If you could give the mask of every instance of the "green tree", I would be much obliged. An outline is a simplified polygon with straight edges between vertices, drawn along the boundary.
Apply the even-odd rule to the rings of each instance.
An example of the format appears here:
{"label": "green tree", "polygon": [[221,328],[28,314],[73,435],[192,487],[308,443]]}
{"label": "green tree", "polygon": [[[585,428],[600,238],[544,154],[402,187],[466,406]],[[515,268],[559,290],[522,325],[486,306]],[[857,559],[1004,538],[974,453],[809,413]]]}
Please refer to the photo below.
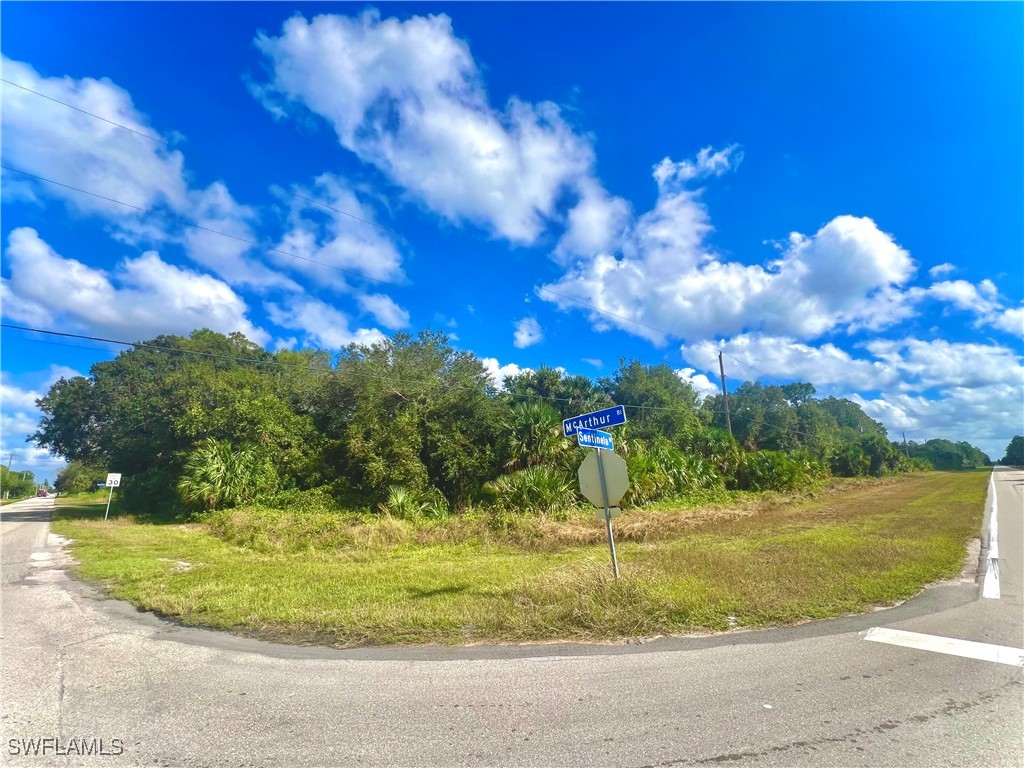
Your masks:
{"label": "green tree", "polygon": [[104,482],[107,472],[103,467],[98,467],[79,460],[69,462],[59,473],[55,481],[55,490],[62,494],[84,492],[94,490],[98,483]]}
{"label": "green tree", "polygon": [[622,359],[618,370],[609,378],[602,379],[599,383],[613,403],[627,406],[631,427],[631,435],[636,439],[649,440],[662,435],[677,444],[687,441],[693,434],[704,431],[704,425],[698,415],[698,394],[691,384],[680,379],[667,364],[646,365],[636,360],[627,361]]}
{"label": "green tree", "polygon": [[299,474],[303,456],[317,448],[310,418],[296,415],[274,390],[280,370],[273,356],[239,334],[227,336],[202,329],[187,337],[161,336],[91,367],[90,376],[58,381],[38,403],[43,415],[35,442],[68,459],[106,467],[125,475],[123,499],[126,505],[139,511],[178,505],[175,487],[185,462],[197,444],[208,438],[258,446],[274,458],[285,473]]}
{"label": "green tree", "polygon": [[926,460],[936,469],[943,470],[953,470],[970,469],[986,466],[991,463],[988,457],[978,449],[966,442],[954,443],[948,440],[937,438],[922,444],[910,442],[908,448],[912,458]]}
{"label": "green tree", "polygon": [[544,463],[561,466],[566,464],[567,454],[573,454],[574,443],[563,435],[561,413],[543,401],[530,400],[513,405],[504,418],[502,424],[505,435],[504,467],[511,472]]}
{"label": "green tree", "polygon": [[453,505],[477,495],[483,483],[499,474],[500,466],[503,404],[499,402],[485,367],[472,353],[455,351],[442,333],[424,332],[415,338],[403,333],[374,345],[352,345],[341,354],[335,372],[322,387],[321,427],[333,453],[357,488],[379,501],[385,497],[390,486],[401,486],[415,493],[437,487]]}
{"label": "green tree", "polygon": [[1012,438],[1006,449],[1005,454],[1000,463],[1008,465],[1017,466],[1024,465],[1024,436],[1017,435]]}
{"label": "green tree", "polygon": [[776,386],[763,386],[757,382],[744,382],[730,396],[730,408],[732,415],[733,430],[737,440],[749,450],[791,450],[800,446],[799,433],[799,420],[796,409],[790,404],[783,389]]}
{"label": "green tree", "polygon": [[36,483],[33,472],[26,470],[9,470],[6,465],[0,465],[0,489],[11,498],[21,498],[33,495],[36,490]]}

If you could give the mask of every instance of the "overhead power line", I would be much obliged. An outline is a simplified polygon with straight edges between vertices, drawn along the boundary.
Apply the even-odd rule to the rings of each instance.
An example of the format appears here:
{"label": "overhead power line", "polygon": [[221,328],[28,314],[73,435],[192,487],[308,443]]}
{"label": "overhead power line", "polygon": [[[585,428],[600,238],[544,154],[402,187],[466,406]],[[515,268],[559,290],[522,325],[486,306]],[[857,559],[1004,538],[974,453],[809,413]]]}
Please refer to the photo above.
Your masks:
{"label": "overhead power line", "polygon": [[294,196],[314,204],[345,216],[378,228],[403,238],[403,236],[397,231],[372,221],[360,217],[322,202],[298,193],[294,193]]}
{"label": "overhead power line", "polygon": [[59,104],[110,124],[152,141],[164,144],[170,144],[167,140],[159,137],[153,136],[112,120],[80,108],[63,101],[47,95],[5,78],[0,78],[0,81]]}

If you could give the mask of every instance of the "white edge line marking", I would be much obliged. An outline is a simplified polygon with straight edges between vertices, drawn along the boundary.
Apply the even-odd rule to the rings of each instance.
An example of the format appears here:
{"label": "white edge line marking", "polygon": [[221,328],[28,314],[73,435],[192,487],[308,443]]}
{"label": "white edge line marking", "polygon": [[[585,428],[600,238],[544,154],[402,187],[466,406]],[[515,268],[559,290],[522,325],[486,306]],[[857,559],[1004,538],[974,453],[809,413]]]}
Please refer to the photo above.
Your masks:
{"label": "white edge line marking", "polygon": [[1008,647],[879,627],[869,629],[865,636],[866,640],[885,643],[979,660],[1000,663],[1024,668],[1024,649]]}
{"label": "white edge line marking", "polygon": [[998,557],[998,542],[997,538],[998,526],[996,491],[994,480],[994,469],[990,477],[989,494],[991,501],[991,506],[989,522],[989,545],[986,572],[983,586],[982,597],[990,599],[1001,599],[999,580]]}

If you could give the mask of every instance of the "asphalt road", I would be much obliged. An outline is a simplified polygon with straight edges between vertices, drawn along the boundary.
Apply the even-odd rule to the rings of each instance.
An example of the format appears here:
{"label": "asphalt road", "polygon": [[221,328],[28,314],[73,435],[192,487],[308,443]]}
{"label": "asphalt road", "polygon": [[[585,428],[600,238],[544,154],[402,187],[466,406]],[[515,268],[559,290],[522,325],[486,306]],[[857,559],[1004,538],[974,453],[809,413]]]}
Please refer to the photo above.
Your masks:
{"label": "asphalt road", "polygon": [[[47,525],[49,499],[0,508],[3,560],[0,761],[3,765],[290,766],[394,765],[661,766],[716,764],[754,766],[1024,766],[1024,528],[1024,473],[998,468],[993,478],[998,513],[999,599],[981,597],[984,570],[935,586],[896,609],[784,629],[695,638],[667,638],[643,644],[336,650],[283,646],[175,626],[105,598],[65,574],[68,558]],[[884,633],[891,629],[987,644],[969,651],[991,656],[991,646],[1003,647],[1001,663],[873,640],[916,636]],[[25,756],[29,739],[51,739],[46,755]],[[77,756],[83,745],[116,754]],[[977,565],[977,548],[967,562]]]}

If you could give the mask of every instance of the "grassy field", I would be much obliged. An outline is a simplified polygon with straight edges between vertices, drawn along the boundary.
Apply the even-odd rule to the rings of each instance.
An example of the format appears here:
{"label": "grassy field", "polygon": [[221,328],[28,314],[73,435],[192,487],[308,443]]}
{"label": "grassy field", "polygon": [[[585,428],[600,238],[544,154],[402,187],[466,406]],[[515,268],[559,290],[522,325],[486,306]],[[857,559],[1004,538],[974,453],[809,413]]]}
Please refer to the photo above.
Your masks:
{"label": "grassy field", "polygon": [[686,508],[670,506],[627,512],[615,522],[622,579],[612,579],[602,521],[584,514],[564,520],[527,517],[498,520],[479,515],[422,525],[393,519],[243,510],[218,514],[205,523],[154,524],[121,517],[102,522],[104,505],[70,501],[55,512],[53,531],[73,539],[78,575],[104,585],[112,595],[189,623],[291,642],[336,645],[611,639],[782,624],[849,613],[906,599],[930,582],[955,576],[962,565],[965,542],[979,532],[988,473],[924,473],[880,480],[843,482],[812,497],[735,497],[723,503]]}

